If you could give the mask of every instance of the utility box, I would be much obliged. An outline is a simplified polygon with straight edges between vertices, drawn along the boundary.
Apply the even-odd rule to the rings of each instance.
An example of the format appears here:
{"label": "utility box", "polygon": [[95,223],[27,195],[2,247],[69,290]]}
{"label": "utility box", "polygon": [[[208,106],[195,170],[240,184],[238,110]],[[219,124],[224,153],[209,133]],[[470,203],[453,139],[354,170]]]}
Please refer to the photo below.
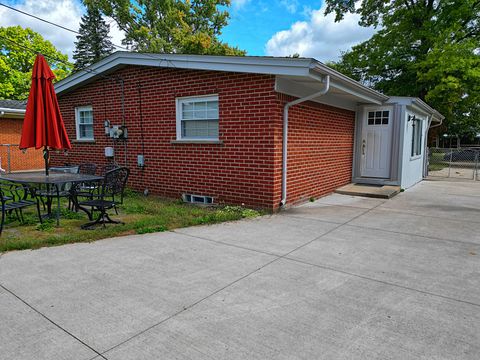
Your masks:
{"label": "utility box", "polygon": [[145,159],[143,154],[139,154],[138,156],[137,154],[137,164],[138,166],[143,168],[145,165]]}
{"label": "utility box", "polygon": [[112,147],[105,147],[105,157],[109,158],[113,158],[114,156],[114,148]]}

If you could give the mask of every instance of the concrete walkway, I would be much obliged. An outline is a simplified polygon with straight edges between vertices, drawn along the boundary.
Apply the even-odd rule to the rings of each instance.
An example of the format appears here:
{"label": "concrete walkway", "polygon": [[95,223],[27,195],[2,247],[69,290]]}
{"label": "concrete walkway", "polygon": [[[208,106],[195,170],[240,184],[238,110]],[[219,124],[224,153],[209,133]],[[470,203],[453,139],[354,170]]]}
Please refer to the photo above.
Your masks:
{"label": "concrete walkway", "polygon": [[129,237],[29,251],[7,253],[0,257],[0,359],[79,359],[139,360],[144,359],[242,359],[479,359],[480,349],[480,182],[432,182],[426,181],[390,200],[368,199],[335,194],[278,215],[220,225],[188,228],[172,232]]}

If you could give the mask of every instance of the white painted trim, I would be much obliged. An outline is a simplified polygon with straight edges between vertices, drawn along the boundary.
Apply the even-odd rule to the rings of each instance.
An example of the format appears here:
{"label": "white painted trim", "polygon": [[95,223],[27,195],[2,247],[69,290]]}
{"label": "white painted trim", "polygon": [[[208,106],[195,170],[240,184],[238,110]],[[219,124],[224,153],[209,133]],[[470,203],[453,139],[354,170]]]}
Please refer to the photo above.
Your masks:
{"label": "white painted trim", "polygon": [[[75,118],[76,136],[76,140],[79,141],[86,141],[84,142],[95,141],[94,136],[90,138],[83,137],[83,138],[79,136],[80,132],[79,115],[80,111],[92,111],[92,112],[93,114],[93,108],[91,105],[84,105],[86,106],[81,106],[75,107]],[[94,129],[94,125],[92,122],[92,126]],[[91,120],[94,122],[94,119]],[[92,117],[93,117],[93,115],[92,113]]]}
{"label": "white painted trim", "polygon": [[[362,130],[359,134],[359,149],[360,153],[359,176],[362,178],[368,179],[370,178],[377,179],[390,180],[392,176],[392,172],[393,160],[392,162],[393,152],[395,150],[393,146],[393,137],[395,124],[394,121],[394,108],[392,105],[388,105],[378,106],[369,105],[363,107],[363,112],[361,120],[362,124]],[[389,164],[389,171],[387,177],[375,176],[369,176],[365,175],[366,157],[367,156],[363,156],[363,141],[365,140],[365,136],[368,129],[368,120],[369,112],[379,112],[377,111],[383,112],[384,111],[388,111],[388,122],[389,132],[388,139],[390,150],[390,156],[388,160]]]}
{"label": "white painted trim", "polygon": [[382,99],[375,98],[372,96],[370,96],[364,92],[359,91],[349,88],[346,86],[338,82],[333,81],[331,84],[331,87],[345,92],[350,94],[361,99],[364,102],[371,103],[379,105],[382,105],[383,103]]}
{"label": "white painted trim", "polygon": [[396,103],[404,105],[414,108],[414,110],[423,113],[423,114],[432,116],[432,120],[437,122],[441,122],[445,117],[436,110],[427,104],[419,98],[411,97],[406,97],[394,96],[390,97],[387,103]]}
{"label": "white painted trim", "polygon": [[55,84],[55,88],[57,95],[79,86],[105,74],[106,75],[118,68],[130,65],[202,70],[278,75],[297,76],[306,78],[323,79],[326,75],[330,75],[332,83],[345,91],[358,94],[379,103],[388,99],[388,97],[355,81],[312,58],[291,58],[236,56],[188,55],[178,54],[146,54],[120,51],[113,54],[83,70],[71,75]]}
{"label": "white painted trim", "polygon": [[[197,100],[208,101],[218,101],[219,113],[220,113],[220,103],[218,94],[211,94],[207,95],[189,96],[183,97],[179,97],[175,99],[176,105],[176,142],[189,142],[193,143],[206,142],[219,142],[219,136],[215,137],[197,138],[199,137],[182,137],[182,128],[181,124],[182,118],[181,108],[181,104],[186,101],[193,101]],[[218,120],[219,124],[220,129],[220,114]],[[190,120],[196,120],[195,118]]]}
{"label": "white painted trim", "polygon": [[[410,161],[414,161],[419,159],[425,155],[425,151],[424,146],[426,139],[427,134],[426,133],[426,129],[423,123],[427,123],[428,116],[422,110],[420,113],[425,115],[418,116],[419,112],[414,111],[410,110],[408,106],[405,114],[407,123],[408,126],[412,126],[407,119],[411,116],[415,116],[415,120],[419,120],[421,125],[421,129],[420,133],[421,135],[420,154],[412,155],[411,156],[412,136],[409,140],[410,147],[409,152],[409,157]],[[413,128],[412,130],[412,135],[413,137]],[[408,133],[408,128],[406,130]]]}
{"label": "white painted trim", "polygon": [[[275,91],[284,94],[300,98],[310,95],[314,90],[311,86],[309,87],[303,85],[297,81],[283,77],[277,76],[275,83]],[[355,111],[357,107],[357,102],[353,100],[346,99],[342,99],[342,98],[333,94],[326,94],[326,95],[310,100],[311,101],[353,111]],[[321,80],[318,84],[322,84]],[[318,89],[322,89],[319,86]]]}

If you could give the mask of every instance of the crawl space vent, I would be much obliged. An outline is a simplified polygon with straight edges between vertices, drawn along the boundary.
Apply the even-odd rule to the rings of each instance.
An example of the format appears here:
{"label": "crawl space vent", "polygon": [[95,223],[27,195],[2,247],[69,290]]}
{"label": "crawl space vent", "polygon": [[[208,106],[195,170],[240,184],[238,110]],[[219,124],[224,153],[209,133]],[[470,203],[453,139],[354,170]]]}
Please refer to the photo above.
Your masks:
{"label": "crawl space vent", "polygon": [[199,204],[204,204],[206,205],[213,204],[213,197],[207,196],[196,195],[190,194],[183,194],[183,200],[188,203]]}

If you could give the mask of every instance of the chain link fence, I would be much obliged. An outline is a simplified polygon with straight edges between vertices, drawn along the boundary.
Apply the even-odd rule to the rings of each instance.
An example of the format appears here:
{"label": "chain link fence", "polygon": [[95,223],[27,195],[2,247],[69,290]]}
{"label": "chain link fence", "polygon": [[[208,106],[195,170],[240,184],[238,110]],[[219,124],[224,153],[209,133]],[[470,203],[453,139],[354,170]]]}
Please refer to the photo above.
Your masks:
{"label": "chain link fence", "polygon": [[429,148],[428,167],[428,176],[434,177],[455,178],[460,178],[474,180],[480,180],[480,148]]}
{"label": "chain link fence", "polygon": [[30,149],[25,152],[19,149],[19,144],[0,144],[0,171],[9,173],[13,172],[22,171],[29,171],[42,169],[44,166],[43,154],[42,150],[38,150]]}

